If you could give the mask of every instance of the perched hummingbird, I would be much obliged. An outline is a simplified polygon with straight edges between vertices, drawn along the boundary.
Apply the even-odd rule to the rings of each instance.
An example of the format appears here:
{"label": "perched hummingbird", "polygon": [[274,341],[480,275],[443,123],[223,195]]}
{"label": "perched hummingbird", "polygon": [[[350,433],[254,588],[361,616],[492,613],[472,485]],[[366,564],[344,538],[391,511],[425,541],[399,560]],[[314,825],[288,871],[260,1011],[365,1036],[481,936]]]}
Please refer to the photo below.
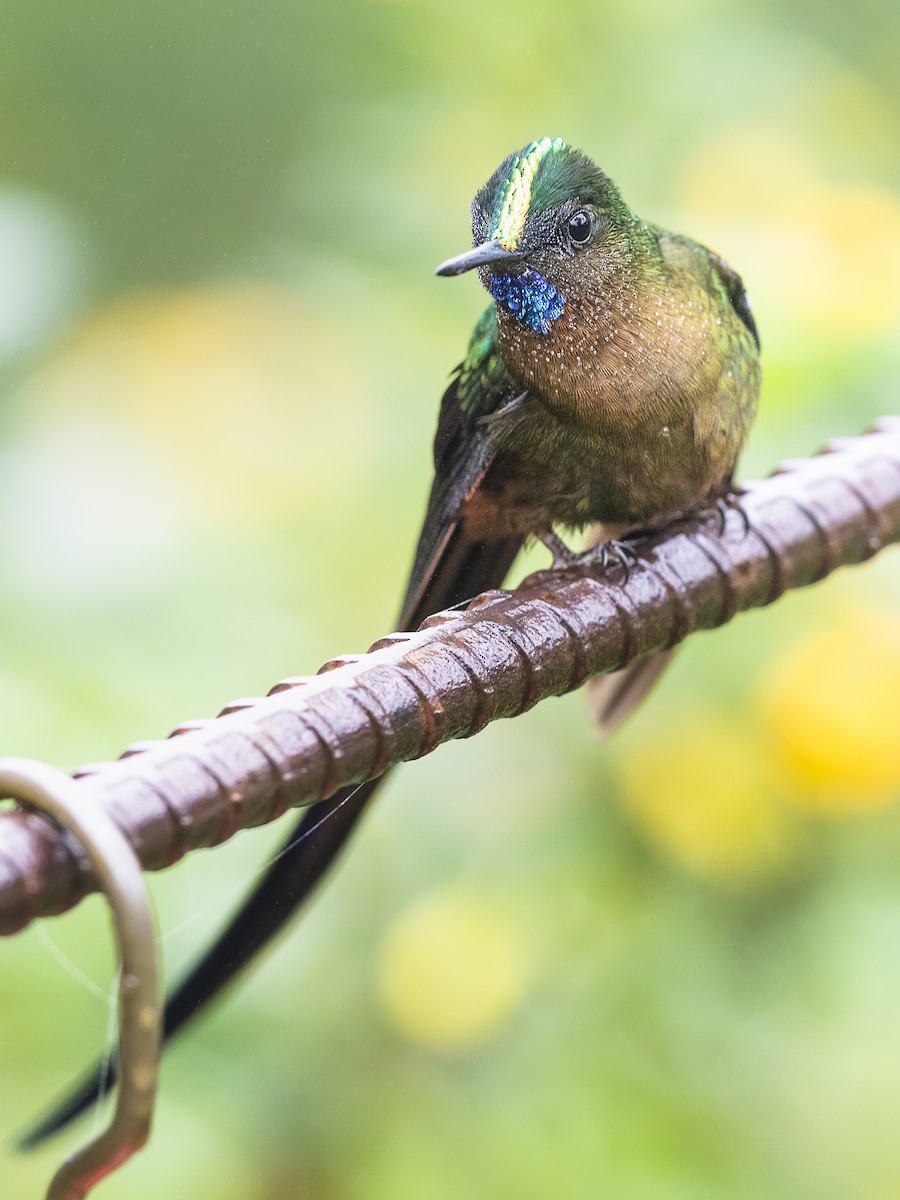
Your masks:
{"label": "perched hummingbird", "polygon": [[[475,270],[493,300],[475,327],[467,352],[442,399],[434,448],[435,475],[399,625],[413,630],[429,615],[501,584],[526,536],[540,536],[562,560],[567,556],[553,529],[594,527],[593,540],[620,539],[630,531],[652,528],[730,495],[735,464],[755,413],[760,379],[758,335],[741,279],[722,259],[701,244],[641,220],[625,203],[615,185],[587,156],[558,139],[543,138],[508,156],[476,195],[472,206],[473,248],[436,268],[443,277]],[[169,1038],[235,976],[296,910],[336,856],[380,780],[338,791],[329,801],[306,812],[258,886],[229,926],[170,998],[164,1027]],[[664,655],[604,678],[595,701],[601,725],[608,730],[627,715],[659,674]],[[36,1144],[87,1107],[112,1080],[98,1072],[30,1134],[26,1144]]]}

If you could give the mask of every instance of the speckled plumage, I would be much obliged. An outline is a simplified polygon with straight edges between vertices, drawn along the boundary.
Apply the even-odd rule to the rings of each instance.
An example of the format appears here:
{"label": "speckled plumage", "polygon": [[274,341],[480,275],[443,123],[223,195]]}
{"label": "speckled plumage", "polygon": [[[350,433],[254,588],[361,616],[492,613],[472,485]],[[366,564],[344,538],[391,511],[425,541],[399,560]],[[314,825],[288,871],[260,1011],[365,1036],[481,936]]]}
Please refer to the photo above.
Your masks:
{"label": "speckled plumage", "polygon": [[[757,335],[740,278],[715,254],[697,242],[641,220],[628,208],[614,184],[584,154],[545,138],[505,160],[473,201],[473,236],[476,247],[496,238],[498,209],[522,163],[535,146],[545,146],[528,181],[528,204],[511,257],[501,245],[490,262],[472,262],[495,301],[479,322],[461,370],[444,397],[436,446],[436,478],[415,566],[411,594],[419,594],[438,565],[438,549],[451,526],[466,541],[599,523],[614,532],[659,523],[729,491],[734,466],[756,410],[760,373]],[[523,314],[529,279],[539,277],[559,300],[549,312]],[[583,246],[571,243],[565,224],[576,211],[590,214],[591,236]]]}
{"label": "speckled plumage", "polygon": [[730,304],[720,262],[699,244],[648,226],[644,235],[630,245],[627,263],[618,263],[614,282],[604,278],[604,266],[586,257],[577,265],[580,278],[564,281],[568,304],[540,341],[497,307],[496,350],[517,390],[529,393],[514,419],[493,425],[496,453],[511,460],[501,474],[528,477],[546,513],[527,522],[580,526],[590,521],[621,525],[667,518],[726,488],[756,409],[760,367],[754,337]]}
{"label": "speckled plumage", "polygon": [[[525,536],[547,533],[554,525],[577,527],[599,522],[608,536],[662,521],[726,492],[755,410],[759,385],[758,340],[741,281],[720,258],[698,243],[643,222],[626,206],[615,186],[587,157],[556,139],[542,139],[507,157],[476,196],[473,206],[474,251],[438,268],[445,275],[476,268],[494,301],[476,325],[467,353],[443,398],[434,447],[435,477],[399,625],[413,630],[427,615],[501,584]],[[283,925],[331,863],[379,784],[377,779],[336,793],[302,820],[231,924],[168,1000],[165,1020],[166,1038],[208,1002]],[[667,658],[659,655],[599,681],[597,716],[607,731],[625,717],[656,679]],[[110,1075],[105,1066],[51,1116],[37,1134],[42,1137],[91,1104]],[[578,213],[588,213],[589,237],[578,245],[567,222]]]}

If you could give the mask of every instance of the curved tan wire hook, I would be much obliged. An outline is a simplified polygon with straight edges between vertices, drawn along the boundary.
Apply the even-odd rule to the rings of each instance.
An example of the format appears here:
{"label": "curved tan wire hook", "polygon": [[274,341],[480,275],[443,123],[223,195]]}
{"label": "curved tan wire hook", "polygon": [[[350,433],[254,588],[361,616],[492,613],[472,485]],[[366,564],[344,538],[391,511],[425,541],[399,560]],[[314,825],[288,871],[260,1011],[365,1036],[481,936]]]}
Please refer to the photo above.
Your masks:
{"label": "curved tan wire hook", "polygon": [[104,809],[91,801],[71,777],[43,763],[19,758],[0,758],[0,797],[13,799],[48,816],[72,833],[84,847],[99,883],[109,903],[121,967],[119,990],[119,1079],[115,1109],[108,1129],[63,1162],[50,1184],[46,1200],[83,1200],[90,1190],[144,1145],[149,1134],[156,1091],[160,1050],[161,1006],[155,932],[149,899],[141,867],[132,848]]}

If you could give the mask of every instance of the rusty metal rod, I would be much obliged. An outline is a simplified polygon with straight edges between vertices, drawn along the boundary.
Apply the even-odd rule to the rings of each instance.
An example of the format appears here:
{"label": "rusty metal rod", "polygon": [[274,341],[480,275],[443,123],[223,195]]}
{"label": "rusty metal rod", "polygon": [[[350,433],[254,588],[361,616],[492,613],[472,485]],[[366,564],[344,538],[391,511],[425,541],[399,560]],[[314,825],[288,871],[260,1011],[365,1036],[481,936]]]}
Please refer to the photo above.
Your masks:
{"label": "rusty metal rod", "polygon": [[[819,457],[787,463],[771,478],[748,487],[740,511],[729,512],[723,526],[707,517],[684,521],[644,540],[629,573],[587,559],[565,570],[538,572],[511,592],[486,593],[465,610],[431,617],[417,633],[386,636],[363,655],[332,660],[313,676],[288,679],[276,685],[265,699],[236,700],[215,719],[184,723],[167,740],[131,746],[118,762],[85,767],[75,774],[84,805],[103,805],[149,871],[165,868],[195,849],[217,845],[242,829],[270,822],[290,807],[318,803],[343,785],[375,776],[398,762],[419,758],[449,739],[471,736],[495,718],[515,716],[546,697],[571,691],[592,674],[618,669],[637,657],[672,646],[695,631],[720,626],[741,611],[769,604],[788,589],[814,584],[839,566],[863,562],[900,537],[900,418],[890,417],[861,437],[833,442]],[[64,912],[97,886],[88,862],[74,840],[25,810],[0,813],[0,934],[12,934],[39,917]]]}

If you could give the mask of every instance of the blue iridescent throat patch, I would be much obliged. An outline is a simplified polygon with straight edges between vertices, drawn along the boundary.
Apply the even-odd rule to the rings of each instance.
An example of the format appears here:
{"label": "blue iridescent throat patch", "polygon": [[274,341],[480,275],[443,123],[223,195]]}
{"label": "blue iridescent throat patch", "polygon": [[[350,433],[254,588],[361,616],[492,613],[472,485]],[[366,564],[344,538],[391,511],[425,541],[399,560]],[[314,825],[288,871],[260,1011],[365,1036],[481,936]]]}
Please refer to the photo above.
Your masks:
{"label": "blue iridescent throat patch", "polygon": [[517,320],[542,335],[549,333],[551,324],[562,314],[566,299],[554,286],[538,272],[530,269],[518,274],[491,275],[489,282],[489,290],[495,301],[504,305]]}

